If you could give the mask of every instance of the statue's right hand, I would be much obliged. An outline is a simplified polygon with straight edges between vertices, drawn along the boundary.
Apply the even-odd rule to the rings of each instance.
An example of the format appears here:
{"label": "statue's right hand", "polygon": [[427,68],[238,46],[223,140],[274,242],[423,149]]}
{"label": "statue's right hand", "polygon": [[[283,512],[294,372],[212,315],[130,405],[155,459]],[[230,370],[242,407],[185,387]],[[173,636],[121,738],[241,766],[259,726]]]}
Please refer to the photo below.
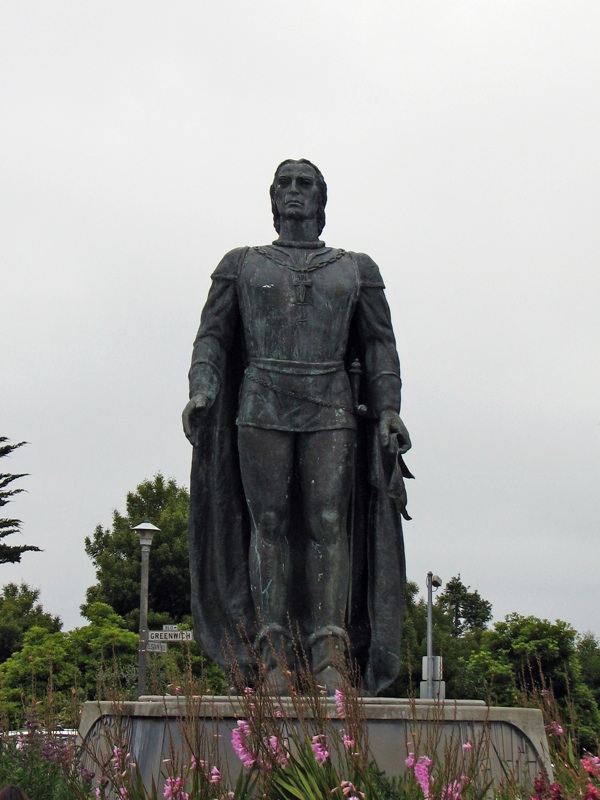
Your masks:
{"label": "statue's right hand", "polygon": [[186,437],[192,445],[197,445],[197,440],[198,430],[202,422],[202,418],[211,406],[209,399],[205,394],[197,394],[192,397],[186,405],[183,411],[182,416],[183,429]]}

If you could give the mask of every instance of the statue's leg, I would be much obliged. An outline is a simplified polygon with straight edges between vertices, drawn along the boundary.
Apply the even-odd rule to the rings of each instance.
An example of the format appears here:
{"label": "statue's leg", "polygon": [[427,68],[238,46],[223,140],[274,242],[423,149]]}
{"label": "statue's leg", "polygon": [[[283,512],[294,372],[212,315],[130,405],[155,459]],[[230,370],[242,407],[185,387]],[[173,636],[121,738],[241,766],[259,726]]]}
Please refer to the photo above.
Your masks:
{"label": "statue's leg", "polygon": [[304,512],[307,528],[306,584],[310,607],[312,634],[308,642],[311,647],[313,669],[318,680],[324,683],[331,692],[340,684],[341,677],[333,663],[343,658],[346,648],[345,635],[343,630],[348,592],[349,562],[347,531],[347,520],[352,484],[355,432],[347,429],[302,434],[298,436],[297,455],[302,489]]}
{"label": "statue's leg", "polygon": [[[262,660],[268,670],[278,672],[277,661],[290,661],[292,649],[287,617],[290,568],[290,552],[288,536],[290,486],[293,466],[294,433],[248,427],[240,427],[237,432],[242,480],[251,522],[251,536],[249,560],[251,591],[260,626],[259,645]],[[273,679],[274,689],[282,693],[287,686],[283,677]]]}

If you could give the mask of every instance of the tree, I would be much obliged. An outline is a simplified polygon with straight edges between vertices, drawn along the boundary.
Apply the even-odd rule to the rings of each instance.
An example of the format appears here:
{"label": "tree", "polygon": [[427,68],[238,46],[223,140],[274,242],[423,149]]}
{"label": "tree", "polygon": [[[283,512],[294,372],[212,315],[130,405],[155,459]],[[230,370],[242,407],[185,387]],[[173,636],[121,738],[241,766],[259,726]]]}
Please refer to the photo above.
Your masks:
{"label": "tree", "polygon": [[[29,551],[40,551],[39,547],[28,545],[7,545],[3,541],[6,537],[19,532],[22,524],[20,520],[11,518],[0,518],[0,563],[19,563],[23,553]],[[17,494],[25,490],[21,488],[7,488],[14,481],[26,476],[25,474],[0,473],[0,507],[5,506]],[[11,445],[6,437],[0,436],[0,459],[27,443],[21,442]]]}
{"label": "tree", "polygon": [[52,633],[60,631],[62,624],[59,616],[53,616],[43,610],[42,605],[38,602],[40,593],[39,589],[34,589],[24,583],[20,585],[10,583],[3,587],[0,597],[0,664],[22,647],[25,633],[33,627],[39,627]]}
{"label": "tree", "polygon": [[38,715],[45,726],[59,722],[64,725],[68,721],[68,727],[73,727],[75,714],[71,713],[68,720],[63,715],[68,706],[72,688],[78,685],[79,674],[68,640],[68,634],[61,632],[51,632],[46,629],[33,626],[25,633],[22,648],[0,665],[0,703],[12,727],[22,727],[25,708],[34,706]]}
{"label": "tree", "polygon": [[71,727],[76,727],[80,702],[89,699],[111,699],[118,694],[134,695],[137,676],[138,636],[126,628],[125,621],[106,604],[93,602],[88,609],[89,624],[69,632],[54,630],[46,625],[32,625],[22,636],[22,646],[0,665],[0,704],[7,713],[12,725],[19,727],[23,724],[23,708],[33,703],[41,717]]}
{"label": "tree", "polygon": [[[465,682],[465,666],[474,651],[479,650],[484,620],[491,618],[491,604],[480,596],[478,592],[472,592],[460,582],[459,576],[449,581],[446,588],[448,595],[455,593],[460,597],[458,612],[458,636],[455,616],[457,609],[446,601],[442,593],[433,607],[433,644],[434,654],[443,656],[443,670],[447,696],[456,699],[474,697],[472,685]],[[427,653],[427,605],[423,596],[417,599],[419,588],[415,582],[407,581],[404,605],[404,623],[400,673],[391,690],[393,696],[418,696],[422,672],[422,658]]]}
{"label": "tree", "polygon": [[[489,692],[487,699],[496,704],[512,705],[551,693],[572,734],[588,749],[593,748],[600,738],[600,712],[592,690],[586,682],[577,648],[577,633],[568,623],[558,620],[553,623],[547,620],[513,613],[500,622],[495,623],[493,630],[483,632],[480,652],[474,654],[466,665],[466,673]],[[594,648],[588,645],[590,663],[585,664],[587,669],[593,668]]]}
{"label": "tree", "polygon": [[492,608],[491,603],[481,597],[478,591],[470,591],[470,587],[463,584],[459,575],[448,580],[443,592],[437,598],[436,605],[452,616],[452,634],[457,638],[467,633],[484,630],[492,618]]}
{"label": "tree", "polygon": [[88,605],[85,615],[90,624],[71,631],[68,635],[69,645],[79,672],[79,683],[84,699],[112,698],[117,692],[134,693],[137,682],[137,656],[139,641],[138,635],[127,629],[125,620],[121,617],[107,604],[100,602],[95,602]]}
{"label": "tree", "polygon": [[503,621],[495,623],[494,629],[486,640],[487,649],[495,655],[505,658],[512,667],[518,683],[521,687],[527,690],[551,688],[557,700],[566,697],[575,680],[579,675],[579,668],[575,660],[575,644],[577,633],[568,623],[558,620],[554,623],[545,619],[513,613],[506,616]]}
{"label": "tree", "polygon": [[90,604],[98,601],[108,604],[116,613],[125,619],[130,630],[137,631],[139,620],[141,550],[138,537],[131,527],[147,519],[160,528],[160,532],[156,532],[150,553],[149,578],[149,620],[154,624],[161,622],[180,622],[189,619],[191,603],[187,537],[187,519],[190,494],[173,480],[166,480],[158,473],[152,481],[146,480],[139,485],[136,491],[127,494],[125,516],[114,510],[112,529],[103,529],[99,524],[91,538],[85,538],[85,549],[95,565],[97,583],[86,591],[86,602],[81,611],[86,614]]}
{"label": "tree", "polygon": [[597,703],[600,707],[600,640],[591,633],[588,632],[578,637],[576,648],[580,663],[583,679],[592,692]]}
{"label": "tree", "polygon": [[426,610],[421,597],[417,600],[419,589],[417,582],[407,580],[405,588],[404,601],[404,616],[402,636],[402,645],[400,657],[400,668],[398,676],[389,689],[390,696],[403,697],[418,695],[418,689],[421,678],[421,662],[426,634]]}

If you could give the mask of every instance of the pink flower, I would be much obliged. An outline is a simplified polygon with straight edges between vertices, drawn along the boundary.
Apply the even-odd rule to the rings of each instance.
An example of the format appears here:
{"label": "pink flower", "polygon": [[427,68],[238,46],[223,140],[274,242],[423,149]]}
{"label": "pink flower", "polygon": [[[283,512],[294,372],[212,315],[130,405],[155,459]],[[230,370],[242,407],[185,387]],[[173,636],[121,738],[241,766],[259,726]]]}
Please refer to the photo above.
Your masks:
{"label": "pink flower", "polygon": [[344,796],[348,800],[359,800],[358,795],[364,800],[365,795],[357,790],[353,783],[349,781],[342,781],[340,787]]}
{"label": "pink flower", "polygon": [[255,752],[250,748],[249,741],[251,733],[250,725],[244,720],[238,720],[238,727],[232,731],[232,746],[234,750],[246,769],[251,769],[256,762],[257,757]]}
{"label": "pink flower", "polygon": [[345,731],[342,731],[342,740],[344,747],[348,750],[354,750],[355,746],[355,740],[350,737]]}
{"label": "pink flower", "polygon": [[119,793],[121,797],[125,800],[128,798],[128,790],[125,788],[123,787],[119,789]]}
{"label": "pink flower", "polygon": [[455,780],[446,786],[441,795],[440,800],[461,800],[463,785],[468,784],[468,778],[464,775],[459,779]]}
{"label": "pink flower", "polygon": [[281,767],[284,768],[289,764],[289,754],[285,747],[278,737],[273,734],[268,740],[267,748],[274,761]]}
{"label": "pink flower", "polygon": [[545,727],[547,733],[558,736],[563,734],[564,730],[562,726],[557,722],[553,721]]}
{"label": "pink flower", "polygon": [[216,784],[220,782],[221,780],[221,773],[219,769],[215,766],[211,769],[210,778],[210,783],[212,784]]}
{"label": "pink flower", "polygon": [[550,800],[564,800],[564,791],[562,786],[559,783],[555,782],[549,786],[549,796]]}
{"label": "pink flower", "polygon": [[95,790],[95,796],[97,800],[101,800],[102,794],[101,796],[101,791],[99,787],[98,786]]}
{"label": "pink flower", "polygon": [[589,782],[586,788],[586,793],[584,796],[584,800],[599,800],[600,796],[600,790],[594,785]]}
{"label": "pink flower", "polygon": [[320,734],[312,737],[312,747],[315,759],[321,765],[325,763],[329,758],[329,753],[326,747],[326,740],[324,735]]}
{"label": "pink flower", "polygon": [[164,797],[173,800],[189,800],[189,794],[183,790],[182,781],[181,777],[174,778],[169,776],[165,781],[164,792]]}
{"label": "pink flower", "polygon": [[431,760],[426,756],[421,756],[418,761],[414,766],[414,771],[415,777],[424,795],[425,800],[429,800],[430,794],[430,781],[429,768],[431,764]]}
{"label": "pink flower", "polygon": [[588,753],[585,757],[581,759],[581,763],[585,770],[591,775],[595,777],[600,777],[600,758],[597,756],[593,756]]}
{"label": "pink flower", "polygon": [[344,719],[346,716],[346,701],[344,693],[338,689],[336,689],[334,694],[334,698],[336,707],[337,714],[340,719]]}
{"label": "pink flower", "polygon": [[409,769],[413,767],[415,763],[415,758],[414,753],[410,752],[409,752],[408,756],[405,760],[405,764],[408,769],[409,767]]}

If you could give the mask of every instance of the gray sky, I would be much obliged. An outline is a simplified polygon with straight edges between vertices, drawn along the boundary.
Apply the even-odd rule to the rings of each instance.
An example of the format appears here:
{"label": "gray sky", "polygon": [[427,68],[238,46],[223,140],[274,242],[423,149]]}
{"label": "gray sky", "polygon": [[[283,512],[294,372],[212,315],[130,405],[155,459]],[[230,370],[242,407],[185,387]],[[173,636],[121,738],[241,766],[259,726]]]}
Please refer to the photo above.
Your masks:
{"label": "gray sky", "polygon": [[326,243],[368,253],[380,264],[393,314],[404,379],[403,415],[415,444],[407,460],[418,479],[409,485],[411,521],[405,527],[409,576],[422,586],[429,568],[446,580],[456,574],[492,602],[496,619],[512,611],[570,622],[577,630],[600,634],[599,559],[600,376],[598,371],[600,212],[600,3],[523,0],[345,0],[178,2],[1,0],[0,5],[0,261],[2,265],[0,327],[0,434],[31,442],[0,467],[30,473],[9,512],[24,521],[22,542],[38,544],[45,553],[24,555],[21,565],[0,567],[0,584],[22,580],[41,589],[42,604],[71,627],[80,623],[78,609],[95,577],[82,543],[98,523],[109,526],[113,508],[124,510],[126,492],[159,471],[187,486],[191,450],[180,429],[191,347],[212,271],[225,251],[240,245],[273,240],[268,189],[275,166],[286,157],[308,157],[320,166],[329,185]]}

